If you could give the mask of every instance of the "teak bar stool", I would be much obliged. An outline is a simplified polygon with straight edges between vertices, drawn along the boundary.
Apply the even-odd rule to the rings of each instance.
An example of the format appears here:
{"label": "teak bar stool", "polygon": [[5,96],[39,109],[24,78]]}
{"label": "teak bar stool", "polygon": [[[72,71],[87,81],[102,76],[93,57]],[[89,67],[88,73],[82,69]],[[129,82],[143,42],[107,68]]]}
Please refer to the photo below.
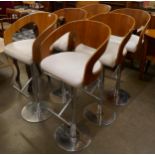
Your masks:
{"label": "teak bar stool", "polygon": [[[30,66],[32,76],[26,83],[21,90],[17,89],[22,93],[23,91],[31,80],[32,80],[33,93],[34,97],[34,101],[30,101],[27,105],[26,104],[22,110],[22,117],[26,120],[30,122],[38,122],[42,121],[46,119],[50,116],[50,112],[48,112],[46,108],[47,104],[39,100],[39,94],[38,90],[39,86],[38,83],[39,77],[37,67],[36,69],[37,64],[34,60],[33,56],[37,54],[35,53],[34,55],[33,50],[33,44],[35,40],[36,39],[29,39],[13,42],[12,39],[13,34],[19,30],[24,26],[30,23],[34,23],[37,26],[39,33],[40,36],[44,30],[49,26],[52,25],[54,26],[57,20],[57,16],[54,14],[50,14],[46,12],[39,12],[37,13],[31,14],[23,17],[18,20],[11,25],[4,33],[5,48],[4,50],[5,54],[12,58],[17,60],[29,66]],[[44,22],[42,21],[44,18]]]}
{"label": "teak bar stool", "polygon": [[106,4],[88,4],[90,5],[86,5],[80,8],[84,9],[87,13],[87,18],[90,18],[98,14],[105,13],[105,14],[109,12],[111,10],[111,6]]}
{"label": "teak bar stool", "polygon": [[147,28],[149,24],[151,18],[150,14],[146,11],[139,9],[127,8],[123,8],[121,9],[117,9],[112,12],[118,13],[122,13],[131,16],[135,19],[135,25],[134,29],[136,32],[136,33],[131,35],[131,37],[128,42],[126,46],[127,52],[128,50],[127,56],[128,56],[134,60],[138,61],[140,65],[141,58],[142,59],[144,40],[144,35],[145,31]]}
{"label": "teak bar stool", "polygon": [[[57,24],[57,28],[62,25],[67,23],[70,22],[78,20],[86,19],[87,15],[87,12],[85,10],[78,8],[64,8],[59,10],[58,10],[54,12],[58,17]],[[50,97],[53,102],[58,103],[65,103],[65,102],[67,99],[67,91],[65,86],[61,82],[61,84],[60,88],[52,90],[51,94],[50,92]],[[68,44],[69,32],[68,32],[55,41],[51,47],[55,49],[55,52],[60,52],[67,51]]]}
{"label": "teak bar stool", "polygon": [[[91,141],[89,137],[77,129],[76,120],[76,88],[80,88],[85,86],[97,79],[100,74],[102,70],[101,64],[98,60],[100,56],[104,53],[110,34],[110,28],[106,25],[102,23],[93,21],[83,20],[71,22],[60,27],[48,35],[40,45],[40,53],[41,67],[45,74],[49,75],[58,79],[62,81],[66,84],[70,86],[70,94],[72,111],[71,114],[71,122],[66,125],[61,126],[57,128],[55,135],[56,140],[59,146],[65,150],[70,151],[78,151],[88,146]],[[81,53],[77,53],[70,49],[70,51],[63,52],[49,56],[50,52],[51,52],[49,48],[51,44],[61,36],[69,31],[70,33],[69,42],[68,46],[72,46],[73,48],[79,44],[83,43],[96,49],[96,50],[92,56]],[[100,101],[100,112],[102,113],[102,101]],[[102,94],[102,89],[101,92]]]}
{"label": "teak bar stool", "polygon": [[[130,37],[134,27],[135,21],[132,17],[126,15],[114,13],[110,13],[106,14],[103,14],[97,15],[89,19],[97,22],[98,21],[108,25],[111,28],[112,34],[110,37],[110,39],[106,49],[102,56],[100,58],[101,63],[105,66],[107,67],[115,70],[116,68],[117,73],[117,77],[115,91],[114,95],[115,97],[115,104],[117,105],[121,104],[121,102],[119,96],[119,92],[122,64],[125,56],[127,52],[125,48],[124,47]],[[90,114],[95,118],[96,113],[94,113],[94,109],[93,111],[95,105],[91,105],[85,110],[85,114],[87,117],[88,119],[97,123],[96,120],[94,120],[90,119],[93,117],[88,117]],[[76,50],[77,52],[82,51],[87,54],[93,54],[95,50],[96,49],[87,50],[91,48],[84,45],[82,45],[76,48]],[[102,119],[104,120],[102,123],[107,125],[112,123],[115,119],[115,114],[112,114],[110,118],[106,120]]]}
{"label": "teak bar stool", "polygon": [[105,66],[116,71],[116,82],[115,89],[113,94],[115,103],[115,105],[123,105],[127,103],[121,97],[121,93],[120,84],[122,67],[123,61],[127,53],[127,50],[124,48],[131,35],[135,25],[135,19],[130,16],[122,14],[114,13],[110,13],[106,14],[101,14],[93,17],[89,20],[99,21],[102,22],[106,24],[111,28],[112,34],[110,37],[110,40],[107,48],[105,52],[100,59],[101,63]]}

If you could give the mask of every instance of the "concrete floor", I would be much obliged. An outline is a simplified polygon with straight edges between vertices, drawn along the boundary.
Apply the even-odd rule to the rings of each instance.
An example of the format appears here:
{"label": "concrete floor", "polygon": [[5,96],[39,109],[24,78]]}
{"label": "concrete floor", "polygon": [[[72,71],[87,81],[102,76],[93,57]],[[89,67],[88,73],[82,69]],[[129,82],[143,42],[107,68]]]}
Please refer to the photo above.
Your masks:
{"label": "concrete floor", "polygon": [[[145,81],[140,81],[138,78],[139,72],[128,67],[127,66],[123,72],[122,77],[123,82],[121,84],[122,88],[129,92],[131,96],[127,105],[123,107],[117,107],[111,104],[106,100],[106,105],[115,110],[117,114],[117,118],[114,123],[108,126],[98,127],[89,122],[83,117],[82,112],[85,107],[89,104],[95,102],[95,100],[87,95],[83,93],[79,92],[78,96],[77,103],[78,124],[79,128],[89,133],[92,139],[92,143],[85,149],[81,151],[75,153],[87,153],[91,154],[100,153],[104,154],[105,153],[109,154],[110,153],[147,153],[155,153],[155,99],[154,101],[155,93],[155,74],[154,72],[155,66],[152,66],[150,69]],[[59,148],[56,143],[53,135],[56,129],[62,122],[54,116],[52,116],[47,120],[41,123],[30,123],[23,120],[20,113],[22,108],[29,100],[20,94],[12,87],[11,72],[11,68],[7,68],[3,69],[0,69],[0,153],[21,153],[19,154],[28,153],[34,153],[38,154],[43,153],[69,153]],[[42,83],[43,94],[42,98],[45,100],[49,100],[48,94],[51,88],[49,86],[45,77],[43,77],[43,85]],[[105,91],[112,89],[115,81],[105,79]],[[58,108],[62,105],[50,102],[50,106]],[[65,117],[68,118],[70,117],[69,108],[65,113]],[[23,80],[26,79],[25,73],[23,69],[21,77]]]}

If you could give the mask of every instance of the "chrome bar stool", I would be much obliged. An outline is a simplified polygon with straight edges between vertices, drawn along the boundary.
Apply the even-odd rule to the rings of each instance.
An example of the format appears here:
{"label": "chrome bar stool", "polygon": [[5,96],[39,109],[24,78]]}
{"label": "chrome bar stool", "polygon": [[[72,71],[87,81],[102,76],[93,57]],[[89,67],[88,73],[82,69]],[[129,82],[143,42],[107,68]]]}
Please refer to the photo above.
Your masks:
{"label": "chrome bar stool", "polygon": [[[78,20],[86,19],[87,15],[87,12],[84,10],[80,8],[62,8],[64,9],[60,9],[53,12],[55,14],[58,16],[57,24],[57,28],[61,26],[66,23]],[[69,93],[67,89],[65,88],[63,83],[59,81],[60,84],[58,88],[56,88],[49,94],[52,101],[56,103],[60,103],[65,104],[67,99],[67,96],[65,96]],[[53,47],[57,54],[57,52],[61,52],[69,50],[68,48],[68,44],[69,32],[68,32],[62,36],[54,42],[51,46],[52,49]],[[56,79],[51,78],[55,81]]]}
{"label": "chrome bar stool", "polygon": [[[119,13],[131,16],[132,17],[135,19],[134,33],[132,34],[125,47],[127,51],[127,53],[126,57],[130,58],[132,61],[133,62],[135,60],[140,63],[142,56],[143,44],[144,40],[143,39],[145,31],[148,26],[149,22],[151,18],[150,14],[148,12],[141,9],[125,8],[120,8],[122,9],[117,9],[112,11],[112,12],[117,13]],[[120,105],[126,105],[128,102],[128,97],[130,96],[128,92],[122,89],[120,89],[119,92],[119,97],[122,102],[121,101]]]}
{"label": "chrome bar stool", "polygon": [[[112,69],[114,69],[114,72],[116,72],[116,82],[114,91],[113,96],[115,103],[115,105],[123,105],[127,103],[125,102],[124,102],[123,98],[121,98],[123,92],[121,91],[120,86],[121,75],[123,62],[125,57],[127,53],[127,51],[125,47],[128,40],[129,40],[133,30],[134,30],[135,22],[134,18],[131,17],[127,15],[115,13],[110,13],[106,14],[102,14],[95,16],[89,19],[92,20],[99,21],[104,23],[110,26],[112,33],[106,52],[104,53],[100,59],[100,60],[104,66],[106,66]],[[113,23],[109,21],[112,20],[113,22]],[[127,25],[125,26],[125,28],[123,24]]]}
{"label": "chrome bar stool", "polygon": [[[110,30],[108,26],[99,22],[92,21],[86,20],[80,20],[78,21],[70,22],[60,27],[54,31],[49,34],[40,45],[40,55],[42,55],[41,60],[41,67],[44,73],[54,77],[62,81],[70,86],[70,94],[72,111],[71,114],[71,119],[70,123],[66,123],[59,127],[57,129],[55,133],[55,138],[58,144],[58,146],[65,150],[70,151],[77,151],[81,150],[86,147],[90,144],[91,140],[89,136],[78,129],[77,126],[76,115],[77,117],[76,110],[76,89],[79,88],[84,87],[92,82],[97,79],[101,72],[102,68],[101,63],[97,60],[102,54],[106,48],[110,34]],[[67,32],[70,32],[69,41],[68,47],[71,43],[74,47],[81,43],[85,43],[86,45],[91,46],[96,49],[95,53],[91,56],[79,52],[72,51],[68,51],[56,54],[49,55],[51,51],[49,49],[50,45],[61,36]],[[97,33],[92,33],[94,31]],[[96,43],[96,39],[98,40]]]}
{"label": "chrome bar stool", "polygon": [[[111,68],[111,69],[120,68],[123,62],[125,56],[127,52],[124,48],[124,47],[126,43],[130,37],[134,27],[135,21],[132,17],[126,15],[114,13],[110,13],[106,14],[103,14],[97,15],[89,19],[91,20],[101,22],[108,25],[111,29],[112,33],[110,37],[109,42],[105,51],[99,59],[103,66]],[[98,105],[93,104],[86,107],[84,115],[92,122],[99,125],[99,126],[112,124],[111,123],[116,119],[116,113],[114,112],[110,109],[107,111],[107,116],[106,118],[106,113],[104,111],[100,112],[100,101]],[[95,51],[95,49],[91,48],[88,46],[83,44],[76,47],[75,51],[84,53],[88,55],[93,55]],[[117,75],[116,90],[115,95],[116,93],[115,100],[114,104],[118,105],[119,101],[118,90],[120,79],[120,69],[117,70]],[[102,91],[100,96],[102,102],[103,99],[103,89],[104,91],[103,85],[102,85],[104,81],[103,76],[104,78],[104,72],[101,73],[103,74],[99,80],[100,83],[98,85],[100,89]],[[102,121],[98,121],[96,120],[101,120],[97,118],[99,117],[102,118]],[[95,109],[97,110],[95,112],[94,108]],[[126,25],[124,28],[124,24]]]}
{"label": "chrome bar stool", "polygon": [[[48,104],[39,100],[39,86],[38,84],[39,76],[36,68],[37,62],[35,62],[34,56],[37,57],[37,53],[34,53],[33,50],[35,39],[29,39],[12,42],[12,37],[14,33],[24,26],[30,23],[34,23],[37,27],[40,35],[47,27],[51,25],[54,26],[57,20],[57,16],[54,14],[50,14],[46,12],[39,12],[37,13],[31,14],[23,17],[18,20],[11,25],[4,33],[5,48],[4,49],[5,54],[12,58],[17,60],[29,66],[30,66],[31,70],[32,77],[30,78],[26,84],[20,91],[21,92],[25,89],[27,84],[32,80],[33,85],[33,89],[34,101],[30,101],[28,104],[23,107],[21,114],[24,119],[29,122],[39,122],[44,120],[50,117],[52,115],[51,114],[48,110]],[[44,21],[46,22],[42,22],[42,19],[46,20]]]}

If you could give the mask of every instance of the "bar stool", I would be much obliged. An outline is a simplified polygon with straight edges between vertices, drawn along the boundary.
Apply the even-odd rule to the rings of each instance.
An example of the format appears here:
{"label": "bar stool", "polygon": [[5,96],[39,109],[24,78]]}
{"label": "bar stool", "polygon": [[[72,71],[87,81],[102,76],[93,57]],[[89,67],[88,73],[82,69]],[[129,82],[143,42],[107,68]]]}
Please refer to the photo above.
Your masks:
{"label": "bar stool", "polygon": [[[78,20],[86,19],[87,15],[87,12],[85,10],[78,8],[65,8],[58,10],[54,12],[52,12],[58,16],[57,27],[58,27],[66,23]],[[64,85],[62,82],[60,85],[60,88],[54,89],[50,94],[50,98],[53,102],[58,103],[64,104],[67,99],[67,91],[65,87],[64,89]],[[54,42],[52,46],[49,48],[54,48],[55,52],[62,52],[70,49],[67,49],[68,45],[69,32],[68,32],[62,36]]]}
{"label": "bar stool", "polygon": [[[55,135],[55,138],[59,146],[65,150],[70,151],[78,151],[88,146],[91,141],[89,137],[77,129],[76,120],[76,102],[75,104],[76,96],[76,88],[84,87],[95,80],[101,74],[102,67],[98,59],[104,51],[108,42],[109,34],[110,36],[110,31],[109,27],[104,24],[97,22],[85,20],[80,20],[78,21],[70,22],[60,27],[48,35],[40,45],[40,53],[41,67],[44,73],[48,75],[53,76],[58,79],[62,81],[68,85],[70,85],[71,106],[72,110],[71,122],[66,125],[63,125],[57,128]],[[72,51],[68,51],[56,54],[49,56],[50,52],[49,48],[51,44],[61,36],[67,32],[70,32],[69,44],[75,45],[74,47],[81,43],[83,43],[96,49],[95,53],[92,56]],[[102,113],[102,106],[103,100],[99,103],[100,113]],[[102,89],[101,92],[102,95]]]}
{"label": "bar stool", "polygon": [[[31,14],[23,17],[18,20],[11,25],[4,33],[4,38],[5,46],[4,50],[5,54],[12,58],[17,60],[29,66],[30,66],[32,76],[26,83],[21,90],[18,87],[19,92],[23,93],[23,92],[26,87],[30,82],[32,80],[33,93],[34,97],[34,101],[30,101],[28,104],[23,107],[21,114],[24,119],[30,122],[39,122],[44,120],[48,118],[51,114],[47,111],[48,104],[44,102],[40,101],[39,96],[39,90],[38,92],[39,87],[38,83],[39,77],[38,71],[36,65],[37,67],[37,64],[34,60],[33,58],[35,54],[33,52],[33,46],[35,39],[19,40],[21,41],[12,42],[12,38],[13,34],[19,30],[24,26],[30,23],[34,23],[37,26],[40,36],[46,28],[50,25],[54,26],[57,20],[57,16],[54,14],[50,14],[46,12],[39,12],[37,13]],[[44,22],[41,21],[44,19]]]}
{"label": "bar stool", "polygon": [[[131,17],[123,14],[114,13],[110,13],[106,14],[103,14],[97,15],[89,19],[97,22],[98,21],[106,24],[111,28],[112,34],[110,37],[110,39],[106,50],[102,56],[100,58],[101,63],[105,66],[113,70],[117,69],[116,70],[117,74],[116,81],[115,91],[114,93],[115,105],[120,105],[122,104],[120,98],[119,99],[120,81],[121,75],[122,65],[124,58],[127,53],[127,50],[123,47],[125,47],[125,45],[129,39],[133,30],[135,22],[134,18]],[[83,46],[75,48],[77,52],[82,51],[85,53],[90,54],[93,54],[93,50],[92,49],[91,53],[88,53],[87,46],[83,45]],[[91,113],[91,115],[95,115],[91,110],[93,105],[90,105],[86,110],[85,115],[92,121],[88,115],[88,113]],[[115,115],[112,115],[111,119],[109,119],[109,123],[112,123],[115,118]],[[107,123],[108,125],[108,120]],[[115,37],[115,41],[114,39]]]}
{"label": "bar stool", "polygon": [[[127,53],[126,58],[129,58],[133,63],[136,59],[136,63],[137,62],[140,64],[142,58],[143,52],[144,35],[146,28],[147,28],[151,18],[150,14],[146,11],[139,9],[127,8],[123,8],[121,9],[117,9],[112,12],[118,13],[122,13],[131,16],[135,19],[135,23],[134,32],[131,36],[131,37],[125,47],[127,49]],[[119,97],[123,98],[121,99],[126,98],[126,102],[123,103],[126,104],[128,100],[129,93],[122,89],[121,88],[122,95]]]}

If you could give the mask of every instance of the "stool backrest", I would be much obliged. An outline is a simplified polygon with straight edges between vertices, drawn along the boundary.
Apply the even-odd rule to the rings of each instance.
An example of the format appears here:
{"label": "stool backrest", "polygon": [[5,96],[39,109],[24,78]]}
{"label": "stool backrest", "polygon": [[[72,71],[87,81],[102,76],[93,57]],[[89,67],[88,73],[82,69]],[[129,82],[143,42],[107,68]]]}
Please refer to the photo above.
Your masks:
{"label": "stool backrest", "polygon": [[35,13],[27,15],[22,17],[16,21],[6,30],[5,29],[4,36],[4,40],[5,44],[7,44],[11,42],[12,42],[12,37],[14,33],[20,30],[20,29],[26,25],[31,23],[36,25],[38,29],[39,34],[41,34],[48,26],[56,24],[57,18],[58,17],[54,14],[51,14],[47,12],[37,12],[39,13]]}
{"label": "stool backrest", "polygon": [[85,10],[78,8],[65,8],[58,10],[52,13],[55,13],[58,17],[58,19],[63,18],[64,18],[65,22],[65,23],[77,20],[81,20],[86,18],[87,16],[87,12]]}
{"label": "stool backrest", "polygon": [[142,47],[142,42],[144,35],[145,31],[147,28],[151,18],[150,14],[146,11],[139,9],[127,8],[123,8],[121,9],[117,9],[111,12],[120,13],[121,13],[132,16],[135,20],[135,27],[134,29],[136,30],[141,29],[139,41],[137,46],[137,50],[141,48],[139,47]]}
{"label": "stool backrest", "polygon": [[123,53],[124,47],[129,39],[131,35],[133,30],[134,30],[135,22],[134,18],[130,16],[124,14],[114,13],[109,13],[107,14],[100,14],[95,16],[91,18],[90,19],[90,20],[97,21],[101,22],[108,25],[111,29],[112,35],[119,36],[119,37],[123,37],[122,42],[120,44],[119,51],[117,57],[116,64],[118,64],[122,62],[123,57]]}
{"label": "stool backrest", "polygon": [[106,4],[91,4],[89,5],[88,5],[81,7],[82,9],[86,10],[88,14],[87,13],[87,18],[89,18],[95,15],[102,13],[107,13],[111,10],[111,6]]}
{"label": "stool backrest", "polygon": [[142,26],[147,26],[149,21],[150,21],[150,14],[146,11],[139,9],[127,8],[123,8],[121,9],[117,9],[112,11],[112,12],[125,14],[128,15],[132,16],[135,20],[136,24],[135,22],[135,29],[138,29]]}

